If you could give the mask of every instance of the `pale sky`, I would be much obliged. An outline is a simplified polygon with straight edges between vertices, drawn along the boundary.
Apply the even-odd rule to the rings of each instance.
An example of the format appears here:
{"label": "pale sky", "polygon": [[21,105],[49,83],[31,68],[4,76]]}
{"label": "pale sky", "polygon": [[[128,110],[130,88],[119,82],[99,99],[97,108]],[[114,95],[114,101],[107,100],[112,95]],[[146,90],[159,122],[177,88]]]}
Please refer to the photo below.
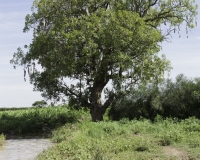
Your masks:
{"label": "pale sky", "polygon": [[[19,47],[23,48],[24,45],[30,43],[32,39],[32,33],[23,33],[23,29],[26,15],[31,12],[31,7],[33,0],[0,0],[0,107],[30,107],[35,101],[44,99],[40,96],[41,92],[33,92],[33,87],[28,81],[24,83],[23,72],[23,67],[18,67],[15,71],[10,63],[10,59],[12,59],[13,54],[17,49]],[[190,78],[196,77],[200,77],[200,16],[198,15],[198,26],[189,33],[189,37],[188,39],[185,33],[185,29],[182,29],[182,35],[179,39],[177,34],[172,35],[171,43],[165,42],[162,45],[163,50],[159,53],[165,54],[167,58],[171,61],[173,69],[170,74],[170,78],[175,78],[178,74],[182,73]],[[196,1],[200,7],[200,0],[196,0]],[[184,26],[181,28],[185,28]]]}

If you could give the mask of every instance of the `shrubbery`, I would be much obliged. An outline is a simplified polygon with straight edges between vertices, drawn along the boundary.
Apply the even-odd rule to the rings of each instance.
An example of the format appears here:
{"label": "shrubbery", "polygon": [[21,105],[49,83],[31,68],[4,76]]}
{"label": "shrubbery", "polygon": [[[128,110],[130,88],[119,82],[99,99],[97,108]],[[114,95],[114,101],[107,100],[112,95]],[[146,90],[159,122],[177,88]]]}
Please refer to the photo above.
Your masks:
{"label": "shrubbery", "polygon": [[175,157],[163,154],[163,150],[164,146],[169,146],[178,150],[181,151],[187,152],[187,156],[183,157],[181,155],[181,159],[188,159],[192,160],[197,159],[200,157],[199,149],[200,151],[200,120],[196,119],[192,117],[188,119],[177,121],[177,119],[171,118],[167,118],[163,121],[158,115],[154,123],[147,119],[135,120],[130,121],[125,118],[119,121],[110,122],[112,121],[94,123],[87,121],[83,121],[80,123],[76,123],[72,124],[68,123],[53,132],[53,136],[52,141],[58,143],[54,147],[42,152],[37,159],[40,160],[55,159],[64,160],[68,159],[99,160],[112,160],[110,159],[119,160],[133,160],[166,159],[170,160],[175,159],[179,159],[179,157]]}
{"label": "shrubbery", "polygon": [[36,108],[38,107],[33,108],[29,108],[21,110],[12,110],[0,111],[0,120],[1,118],[0,125],[0,133],[11,134],[11,133],[15,135],[22,134],[34,134],[38,133],[45,132],[50,129],[51,130],[52,130],[61,126],[67,123],[76,123],[80,119],[86,114],[85,112],[81,110],[77,111],[75,110],[71,110],[66,106],[59,106],[52,108],[53,107],[41,108]]}
{"label": "shrubbery", "polygon": [[159,115],[165,118],[168,117],[175,117],[183,119],[193,116],[200,119],[200,79],[198,78],[193,79],[189,79],[182,74],[177,76],[175,81],[168,79],[162,82],[158,83],[153,83],[145,85],[141,85],[136,88],[132,88],[129,94],[123,96],[119,96],[112,105],[110,110],[108,114],[111,119],[115,120],[119,120],[123,118],[134,119],[134,118],[138,119],[142,117],[154,120],[157,115]]}

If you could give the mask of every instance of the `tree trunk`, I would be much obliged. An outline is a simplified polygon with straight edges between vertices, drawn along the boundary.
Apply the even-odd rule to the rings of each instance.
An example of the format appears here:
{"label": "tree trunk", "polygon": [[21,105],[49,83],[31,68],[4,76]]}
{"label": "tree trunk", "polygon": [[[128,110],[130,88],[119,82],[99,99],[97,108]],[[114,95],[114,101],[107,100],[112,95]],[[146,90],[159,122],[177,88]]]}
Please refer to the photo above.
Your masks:
{"label": "tree trunk", "polygon": [[104,106],[102,105],[101,96],[104,86],[108,83],[101,80],[97,80],[94,84],[91,90],[91,94],[90,101],[91,103],[90,112],[92,119],[93,122],[102,121],[103,121],[103,115],[105,112]]}
{"label": "tree trunk", "polygon": [[103,111],[102,106],[95,105],[91,107],[90,112],[92,119],[93,122],[103,121]]}

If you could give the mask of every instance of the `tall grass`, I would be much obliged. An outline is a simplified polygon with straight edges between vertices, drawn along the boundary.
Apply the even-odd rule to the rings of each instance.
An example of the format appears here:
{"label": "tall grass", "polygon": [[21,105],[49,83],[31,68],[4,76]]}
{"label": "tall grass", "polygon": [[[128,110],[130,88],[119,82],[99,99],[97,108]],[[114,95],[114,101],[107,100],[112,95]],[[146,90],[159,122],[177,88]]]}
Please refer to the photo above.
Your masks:
{"label": "tall grass", "polygon": [[130,160],[135,160],[164,159],[175,159],[175,157],[170,157],[164,154],[162,150],[163,146],[172,146],[177,147],[178,150],[184,150],[187,152],[190,159],[195,159],[200,158],[200,131],[197,129],[200,128],[200,121],[194,118],[190,118],[182,121],[175,119],[170,119],[155,121],[153,124],[151,121],[145,119],[128,121],[127,119],[123,119],[117,122],[105,122],[93,123],[88,121],[84,121],[80,123],[71,124],[67,124],[63,126],[54,132],[53,135],[52,141],[58,143],[56,146],[46,151],[39,155],[38,160],[50,159],[48,160],[55,159],[63,160],[66,159],[76,159],[99,160],[108,160],[106,159],[123,160],[125,159]]}
{"label": "tall grass", "polygon": [[[18,110],[12,110],[0,111],[0,133],[13,132],[17,134],[37,133],[46,132],[44,128],[49,128],[52,132],[52,141],[58,144],[40,154],[37,159],[40,160],[50,160],[55,159],[62,160],[69,159],[98,160],[132,160],[132,159],[136,160],[163,159],[175,159],[175,157],[171,157],[163,154],[163,146],[172,146],[178,148],[176,149],[186,151],[188,156],[191,160],[200,158],[200,120],[193,117],[184,120],[180,120],[176,118],[170,118],[164,119],[161,117],[157,116],[153,122],[149,120],[141,118],[138,120],[129,121],[128,119],[122,119],[119,121],[110,121],[106,117],[107,121],[94,123],[90,121],[90,115],[86,112],[82,110],[78,111],[69,109],[66,107],[57,107],[53,108],[34,108]],[[1,136],[0,139],[3,139],[4,136]]]}
{"label": "tall grass", "polygon": [[70,110],[66,107],[54,107],[42,108],[38,108],[34,107],[36,108],[29,108],[18,110],[4,110],[0,111],[0,135],[1,133],[10,134],[26,134],[31,133],[31,134],[35,133],[48,132],[48,131],[59,127],[66,123],[75,123],[82,114],[86,114],[84,112],[80,111],[79,112]]}

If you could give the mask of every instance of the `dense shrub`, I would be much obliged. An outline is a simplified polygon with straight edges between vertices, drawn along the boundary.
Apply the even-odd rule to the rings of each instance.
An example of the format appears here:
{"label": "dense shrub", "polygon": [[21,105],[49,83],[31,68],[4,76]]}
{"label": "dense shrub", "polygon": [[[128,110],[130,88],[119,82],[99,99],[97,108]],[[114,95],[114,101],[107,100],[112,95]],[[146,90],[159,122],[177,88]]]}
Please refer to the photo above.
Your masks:
{"label": "dense shrub", "polygon": [[111,119],[115,120],[119,120],[123,118],[134,119],[134,118],[138,119],[142,117],[154,120],[157,115],[160,115],[165,118],[168,117],[175,117],[183,119],[193,116],[200,119],[200,78],[190,79],[186,78],[185,76],[181,74],[176,77],[175,81],[168,79],[162,82],[158,83],[151,83],[146,85],[142,84],[137,87],[131,89],[129,93],[122,96],[117,97],[112,105],[110,110],[108,114]]}
{"label": "dense shrub", "polygon": [[111,119],[115,120],[119,120],[123,118],[134,119],[134,118],[138,119],[142,117],[147,118],[153,119],[155,118],[157,114],[162,112],[161,110],[160,97],[158,87],[154,84],[149,84],[147,85],[141,85],[136,88],[132,88],[129,93],[123,96],[118,96],[112,104],[111,108],[108,114]]}
{"label": "dense shrub", "polygon": [[165,83],[165,87],[162,93],[161,101],[163,110],[163,116],[165,117],[169,117],[169,116],[173,117],[182,118],[184,119],[193,116],[197,118],[200,118],[200,113],[199,115],[200,107],[200,80],[199,78],[193,79],[189,79],[182,75],[177,76],[175,83],[170,80],[169,80]]}
{"label": "dense shrub", "polygon": [[85,117],[88,117],[88,114],[82,110],[77,111],[75,110],[71,110],[64,106],[59,106],[57,107],[37,108],[28,108],[21,110],[12,110],[0,111],[0,135],[1,133],[10,134],[33,134],[38,133],[45,132],[49,129],[53,130],[54,129],[59,127],[67,123],[75,123],[79,121]]}

